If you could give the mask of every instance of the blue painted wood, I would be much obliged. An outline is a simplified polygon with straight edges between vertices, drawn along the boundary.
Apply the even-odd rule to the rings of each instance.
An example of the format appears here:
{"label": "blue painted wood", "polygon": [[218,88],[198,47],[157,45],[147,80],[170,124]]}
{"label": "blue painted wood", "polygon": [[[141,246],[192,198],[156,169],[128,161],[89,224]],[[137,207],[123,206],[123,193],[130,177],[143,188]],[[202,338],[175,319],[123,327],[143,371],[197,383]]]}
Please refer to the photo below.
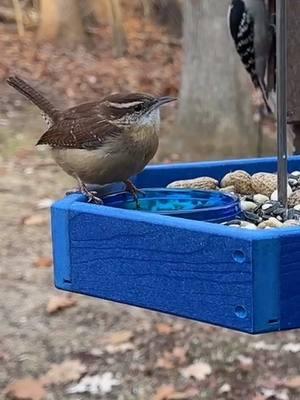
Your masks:
{"label": "blue painted wood", "polygon": [[[54,204],[52,211],[52,228],[55,270],[55,283],[58,288],[206,322],[250,333],[268,332],[300,327],[300,232],[296,228],[268,231],[247,231],[214,224],[88,204],[82,195],[72,195]],[[173,180],[207,175],[219,178],[230,170],[245,169],[252,173],[259,171],[276,171],[275,159],[229,161],[213,163],[199,163],[155,166],[149,167],[135,179],[140,187],[163,186]],[[288,161],[290,170],[300,169],[300,157]]]}
{"label": "blue painted wood", "polygon": [[254,306],[253,310],[254,316],[254,332],[266,332],[274,330],[280,330],[280,310],[279,306],[280,302],[279,273],[280,263],[279,265],[280,249],[280,245],[276,231],[274,237],[272,231],[272,237],[264,238],[264,236],[253,241],[253,253],[252,257],[253,275],[253,302]]}
{"label": "blue painted wood", "polygon": [[280,296],[281,300],[280,304],[281,310],[281,325],[282,329],[300,328],[300,235],[296,233],[292,234],[281,238],[280,242],[281,246],[280,263]]}
{"label": "blue painted wood", "polygon": [[67,197],[62,201],[58,201],[51,209],[51,227],[53,243],[53,251],[54,271],[55,283],[57,287],[65,288],[65,290],[72,289],[71,284],[71,274],[69,238],[69,214],[68,209],[74,201],[76,199],[80,199],[79,195],[72,195]]}

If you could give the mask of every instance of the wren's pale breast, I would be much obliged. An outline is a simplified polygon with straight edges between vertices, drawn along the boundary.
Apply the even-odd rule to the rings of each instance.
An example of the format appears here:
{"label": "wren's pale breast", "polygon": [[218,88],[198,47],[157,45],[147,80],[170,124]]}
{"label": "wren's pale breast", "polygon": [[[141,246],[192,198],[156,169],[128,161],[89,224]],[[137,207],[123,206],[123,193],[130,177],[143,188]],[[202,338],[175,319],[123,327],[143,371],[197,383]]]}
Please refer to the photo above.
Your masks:
{"label": "wren's pale breast", "polygon": [[159,125],[160,121],[159,108],[145,115],[136,127],[132,127],[119,136],[111,138],[98,148],[90,150],[85,149],[59,148],[52,148],[52,154],[55,160],[64,171],[72,176],[76,175],[83,181],[90,184],[98,184],[102,185],[119,181],[125,181],[142,170],[154,156],[158,148],[159,141],[158,138]]}

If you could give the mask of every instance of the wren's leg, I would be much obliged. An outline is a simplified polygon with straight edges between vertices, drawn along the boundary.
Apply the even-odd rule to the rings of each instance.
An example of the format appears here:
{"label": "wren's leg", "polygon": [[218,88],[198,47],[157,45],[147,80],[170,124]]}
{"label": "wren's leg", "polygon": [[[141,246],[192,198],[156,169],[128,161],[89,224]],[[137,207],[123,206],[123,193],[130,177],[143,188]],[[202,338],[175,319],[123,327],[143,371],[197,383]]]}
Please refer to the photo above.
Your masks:
{"label": "wren's leg", "polygon": [[129,192],[133,197],[136,203],[137,208],[139,208],[139,203],[137,194],[140,193],[144,195],[144,192],[138,189],[130,180],[128,180],[124,181],[126,188],[125,190]]}
{"label": "wren's leg", "polygon": [[68,190],[65,194],[67,196],[74,194],[79,193],[81,192],[80,188],[76,188]]}
{"label": "wren's leg", "polygon": [[80,191],[83,194],[88,198],[88,202],[93,202],[97,204],[103,204],[103,202],[100,198],[96,196],[94,192],[89,191],[85,184],[82,182],[80,178],[76,175],[75,177],[79,185]]}

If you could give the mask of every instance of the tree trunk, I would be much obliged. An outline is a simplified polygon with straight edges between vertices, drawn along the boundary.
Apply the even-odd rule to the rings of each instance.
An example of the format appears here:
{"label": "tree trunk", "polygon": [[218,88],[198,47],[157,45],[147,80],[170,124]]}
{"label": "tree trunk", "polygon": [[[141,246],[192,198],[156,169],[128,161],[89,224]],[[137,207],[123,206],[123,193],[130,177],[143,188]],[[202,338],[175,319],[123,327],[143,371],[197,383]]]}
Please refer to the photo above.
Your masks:
{"label": "tree trunk", "polygon": [[72,47],[78,44],[84,44],[86,40],[86,37],[81,17],[79,0],[40,0],[40,23],[38,33],[38,37],[39,41],[54,41],[59,44],[66,45]]}
{"label": "tree trunk", "polygon": [[177,151],[190,153],[194,159],[253,156],[257,152],[258,128],[254,121],[251,100],[251,87],[247,79],[247,75],[243,70],[227,31],[226,21],[228,1],[212,0],[191,0],[183,2],[184,14],[184,45],[185,57],[180,98],[177,140]]}
{"label": "tree trunk", "polygon": [[177,0],[146,0],[152,7],[152,13],[159,24],[165,25],[170,33],[178,37],[182,37],[182,10],[181,3]]}
{"label": "tree trunk", "polygon": [[143,13],[145,18],[150,18],[152,11],[152,2],[151,4],[150,0],[141,0],[142,5],[143,9]]}
{"label": "tree trunk", "polygon": [[107,7],[109,14],[111,24],[113,39],[113,49],[115,57],[121,57],[125,55],[127,48],[127,40],[126,35],[123,24],[122,15],[122,8],[120,0],[107,0]]}
{"label": "tree trunk", "polygon": [[107,0],[106,1],[100,0],[89,0],[89,3],[90,9],[99,24],[103,23],[103,21],[107,21],[109,17],[109,13],[108,4]]}
{"label": "tree trunk", "polygon": [[19,0],[13,0],[13,4],[15,13],[16,22],[17,26],[17,30],[20,38],[22,38],[23,37],[25,32],[24,28],[23,13],[22,8],[20,4]]}

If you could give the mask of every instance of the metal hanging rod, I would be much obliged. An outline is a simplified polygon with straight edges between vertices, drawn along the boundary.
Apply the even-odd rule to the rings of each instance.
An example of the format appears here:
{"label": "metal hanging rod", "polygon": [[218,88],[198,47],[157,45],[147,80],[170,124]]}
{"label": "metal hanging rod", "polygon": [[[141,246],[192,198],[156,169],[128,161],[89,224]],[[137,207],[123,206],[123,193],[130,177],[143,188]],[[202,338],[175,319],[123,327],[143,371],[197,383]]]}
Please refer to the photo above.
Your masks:
{"label": "metal hanging rod", "polygon": [[284,206],[287,210],[287,185],[288,181],[287,156],[287,0],[276,0],[276,40],[277,74],[276,78],[277,108],[277,140],[278,162],[278,199]]}

